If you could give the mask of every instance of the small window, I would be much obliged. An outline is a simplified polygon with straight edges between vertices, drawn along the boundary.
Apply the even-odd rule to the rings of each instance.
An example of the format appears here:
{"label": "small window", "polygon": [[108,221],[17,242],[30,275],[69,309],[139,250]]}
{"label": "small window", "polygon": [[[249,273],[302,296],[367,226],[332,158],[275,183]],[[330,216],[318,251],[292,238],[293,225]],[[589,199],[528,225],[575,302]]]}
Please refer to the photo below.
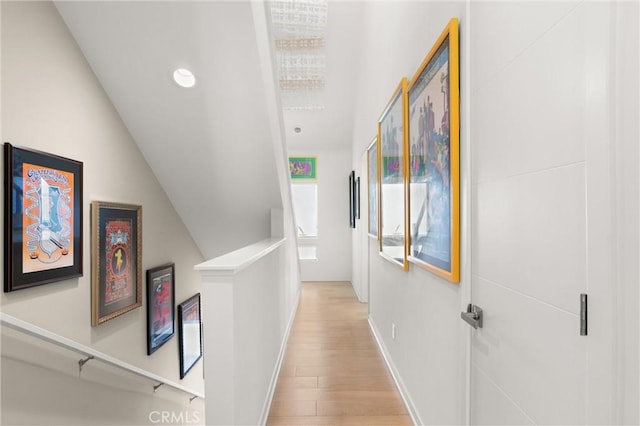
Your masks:
{"label": "small window", "polygon": [[314,238],[318,236],[318,207],[317,184],[311,183],[297,183],[292,185],[292,197],[294,213],[296,218],[298,238]]}

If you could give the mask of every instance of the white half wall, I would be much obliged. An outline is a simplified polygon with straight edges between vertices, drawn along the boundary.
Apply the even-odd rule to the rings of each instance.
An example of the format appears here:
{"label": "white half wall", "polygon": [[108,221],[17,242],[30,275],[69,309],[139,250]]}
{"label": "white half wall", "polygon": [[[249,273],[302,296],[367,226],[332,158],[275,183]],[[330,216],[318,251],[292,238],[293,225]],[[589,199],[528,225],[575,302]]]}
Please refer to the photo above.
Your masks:
{"label": "white half wall", "polygon": [[[209,396],[206,405],[206,425],[249,425],[265,423],[278,376],[288,336],[299,298],[299,284],[287,277],[286,258],[287,250],[284,239],[272,238],[254,244],[196,266],[202,275],[203,301],[210,308],[202,312],[207,325],[204,329],[204,338],[211,350],[204,354],[207,367],[206,391]],[[290,297],[293,291],[296,297]]]}

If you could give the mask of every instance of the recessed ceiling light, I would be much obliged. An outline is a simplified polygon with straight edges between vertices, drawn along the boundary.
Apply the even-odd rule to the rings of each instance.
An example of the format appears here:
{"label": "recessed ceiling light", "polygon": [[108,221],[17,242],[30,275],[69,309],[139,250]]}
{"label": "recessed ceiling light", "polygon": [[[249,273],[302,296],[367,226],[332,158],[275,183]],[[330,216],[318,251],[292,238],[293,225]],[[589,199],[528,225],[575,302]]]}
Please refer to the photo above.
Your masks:
{"label": "recessed ceiling light", "polygon": [[301,133],[302,131],[303,130],[299,127],[295,127],[294,130],[295,133]]}
{"label": "recessed ceiling light", "polygon": [[195,84],[195,77],[193,73],[187,69],[181,68],[175,70],[173,74],[173,78],[178,85],[185,88],[192,88]]}

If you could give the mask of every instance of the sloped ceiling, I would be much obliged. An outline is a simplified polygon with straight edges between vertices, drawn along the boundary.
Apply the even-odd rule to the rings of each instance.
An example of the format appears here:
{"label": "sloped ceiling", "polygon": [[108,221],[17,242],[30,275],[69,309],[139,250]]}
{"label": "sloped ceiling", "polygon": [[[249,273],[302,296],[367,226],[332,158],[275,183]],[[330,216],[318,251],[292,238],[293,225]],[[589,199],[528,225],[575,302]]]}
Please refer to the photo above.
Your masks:
{"label": "sloped ceiling", "polygon": [[[56,6],[105,90],[205,257],[210,258],[265,238],[270,234],[270,207],[282,207],[267,114],[251,6],[249,2],[236,2],[56,1]],[[196,86],[190,89],[179,88],[172,80],[173,70],[183,67],[192,70],[197,78]]]}
{"label": "sloped ceiling", "polygon": [[[251,5],[248,0],[230,1],[55,1],[56,6],[102,85],[206,259],[270,236],[269,208],[282,206],[275,167]],[[353,126],[353,108],[361,42],[360,29],[365,2],[333,1],[329,2],[326,35],[326,86],[323,95],[324,109],[314,111],[288,111],[283,113],[284,133],[290,152],[313,152],[319,149],[351,150]],[[183,67],[192,70],[197,78],[196,87],[189,89],[180,88],[172,80],[173,70]],[[302,133],[294,133],[294,127],[302,127]]]}

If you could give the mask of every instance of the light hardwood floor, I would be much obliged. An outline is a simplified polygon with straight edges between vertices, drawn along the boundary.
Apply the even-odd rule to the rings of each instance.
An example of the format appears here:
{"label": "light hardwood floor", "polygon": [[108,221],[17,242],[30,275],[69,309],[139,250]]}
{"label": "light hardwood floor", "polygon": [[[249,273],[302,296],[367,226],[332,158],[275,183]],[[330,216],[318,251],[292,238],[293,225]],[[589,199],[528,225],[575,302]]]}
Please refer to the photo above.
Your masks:
{"label": "light hardwood floor", "polygon": [[334,283],[303,283],[302,296],[291,332],[268,420],[268,425],[407,425],[412,424],[393,381],[379,352],[367,321],[367,305],[359,303],[349,282]]}

